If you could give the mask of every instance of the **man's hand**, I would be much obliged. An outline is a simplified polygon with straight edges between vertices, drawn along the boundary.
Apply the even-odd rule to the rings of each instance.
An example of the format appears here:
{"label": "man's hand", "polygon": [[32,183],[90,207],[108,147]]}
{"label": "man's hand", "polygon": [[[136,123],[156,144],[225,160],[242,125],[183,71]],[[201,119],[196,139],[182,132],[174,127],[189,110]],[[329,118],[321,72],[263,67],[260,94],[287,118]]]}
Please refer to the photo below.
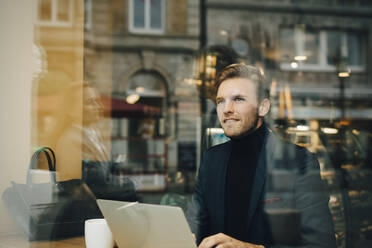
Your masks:
{"label": "man's hand", "polygon": [[221,233],[205,238],[198,247],[199,248],[264,248],[264,246],[260,245],[250,244],[252,243],[243,242]]}

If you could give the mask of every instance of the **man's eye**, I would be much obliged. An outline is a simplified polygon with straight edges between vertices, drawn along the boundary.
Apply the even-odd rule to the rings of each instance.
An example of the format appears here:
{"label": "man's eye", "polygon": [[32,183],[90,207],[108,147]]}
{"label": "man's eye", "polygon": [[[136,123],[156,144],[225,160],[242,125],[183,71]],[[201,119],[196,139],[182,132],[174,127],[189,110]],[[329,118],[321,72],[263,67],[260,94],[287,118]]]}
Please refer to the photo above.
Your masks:
{"label": "man's eye", "polygon": [[225,101],[221,100],[220,100],[215,102],[217,103],[215,104],[219,105],[223,103]]}
{"label": "man's eye", "polygon": [[234,101],[244,101],[244,99],[240,97],[238,97],[234,99],[236,100]]}

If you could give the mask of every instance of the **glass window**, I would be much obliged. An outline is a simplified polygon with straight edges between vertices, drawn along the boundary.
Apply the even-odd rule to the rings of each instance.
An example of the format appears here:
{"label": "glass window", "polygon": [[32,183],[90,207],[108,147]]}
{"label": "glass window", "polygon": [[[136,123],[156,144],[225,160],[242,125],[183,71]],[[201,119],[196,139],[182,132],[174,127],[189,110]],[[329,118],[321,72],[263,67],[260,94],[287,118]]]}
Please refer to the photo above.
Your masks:
{"label": "glass window", "polygon": [[305,63],[312,64],[318,64],[319,62],[319,52],[320,48],[319,43],[319,32],[313,31],[306,31],[304,34],[304,46],[303,51],[298,54],[302,54],[307,57],[306,58]]}
{"label": "glass window", "polygon": [[[372,28],[371,3],[365,0],[318,0],[274,1],[241,0],[221,1],[174,0],[64,0],[0,0],[1,36],[0,111],[4,120],[1,124],[0,189],[0,247],[85,247],[84,227],[85,219],[103,218],[97,206],[96,199],[114,200],[123,212],[142,203],[154,204],[156,208],[182,210],[189,219],[184,221],[195,233],[198,229],[206,232],[196,235],[199,240],[218,232],[265,247],[372,247],[372,78],[368,53],[372,48],[369,32]],[[130,235],[134,243],[137,236],[147,238],[151,220],[133,214],[134,225],[122,220],[119,234],[143,225]],[[51,147],[56,157],[56,171],[50,171],[48,156],[32,156],[41,147]],[[217,76],[231,63],[238,69],[216,89]],[[163,242],[182,233],[179,228],[158,229],[154,233],[164,233]],[[194,247],[192,235],[185,230],[190,246],[180,241],[158,247]],[[249,78],[235,78],[240,70]],[[122,22],[129,30],[119,28],[116,22]],[[123,202],[138,202],[125,207]]]}
{"label": "glass window", "polygon": [[151,0],[151,4],[150,2],[151,7],[150,11],[151,15],[151,20],[150,22],[151,28],[157,29],[161,29],[162,25],[162,0]]}
{"label": "glass window", "polygon": [[362,55],[364,50],[364,47],[360,33],[351,31],[331,30],[308,30],[302,25],[294,27],[294,29],[284,28],[280,30],[280,44],[281,64],[282,68],[300,70],[322,70],[327,71],[332,70],[336,70],[343,59],[346,59],[347,66],[357,71],[363,70],[364,66],[364,59]]}
{"label": "glass window", "polygon": [[286,62],[288,63],[292,61],[295,56],[295,47],[294,30],[292,29],[286,28],[282,28],[280,34],[280,45],[281,61]]}
{"label": "glass window", "polygon": [[364,68],[364,57],[362,56],[364,49],[362,38],[363,37],[360,33],[353,31],[325,31],[327,39],[327,61],[328,65],[333,65],[333,66],[337,65],[338,61],[343,58],[346,58],[348,64],[353,68]]}
{"label": "glass window", "polygon": [[135,0],[134,2],[133,0],[134,6],[134,27],[137,28],[145,28],[145,0]]}
{"label": "glass window", "polygon": [[164,4],[165,0],[130,0],[131,3],[130,28],[132,32],[143,33],[162,33],[164,28],[164,23],[163,25],[164,19]]}
{"label": "glass window", "polygon": [[339,60],[340,55],[341,43],[341,39],[342,33],[338,31],[331,31],[327,32],[327,63],[331,65],[336,65],[338,58]]}
{"label": "glass window", "polygon": [[361,66],[363,65],[364,57],[361,55],[364,54],[364,46],[362,42],[362,38],[361,35],[355,32],[351,32],[347,33],[347,37],[348,57],[348,61],[350,65],[357,66]]}
{"label": "glass window", "polygon": [[72,24],[73,12],[73,0],[38,0],[38,13],[37,24],[41,26],[69,26]]}
{"label": "glass window", "polygon": [[52,8],[51,1],[53,0],[39,0],[38,3],[38,19],[44,21],[49,21],[51,20]]}
{"label": "glass window", "polygon": [[292,63],[300,63],[301,65],[305,65],[309,64],[312,65],[316,65],[320,63],[319,58],[320,47],[320,43],[319,32],[311,30],[305,30],[305,25],[298,25],[294,29],[286,28],[281,29],[280,34],[280,41],[281,61],[291,64]]}
{"label": "glass window", "polygon": [[57,11],[58,11],[57,15],[57,19],[58,21],[67,22],[69,21],[69,15],[70,15],[69,11],[71,2],[64,0],[58,0]]}

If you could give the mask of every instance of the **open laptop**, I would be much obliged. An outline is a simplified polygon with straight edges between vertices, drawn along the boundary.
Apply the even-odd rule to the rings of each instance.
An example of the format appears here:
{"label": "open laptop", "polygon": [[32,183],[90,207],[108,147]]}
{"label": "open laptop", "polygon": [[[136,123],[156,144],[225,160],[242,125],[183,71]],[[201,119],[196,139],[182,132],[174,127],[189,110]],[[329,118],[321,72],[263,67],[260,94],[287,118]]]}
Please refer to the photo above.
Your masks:
{"label": "open laptop", "polygon": [[193,237],[183,212],[181,208],[177,207],[139,203],[135,202],[126,202],[98,199],[97,203],[105,218],[113,234],[115,240],[119,248],[196,248],[196,244]]}

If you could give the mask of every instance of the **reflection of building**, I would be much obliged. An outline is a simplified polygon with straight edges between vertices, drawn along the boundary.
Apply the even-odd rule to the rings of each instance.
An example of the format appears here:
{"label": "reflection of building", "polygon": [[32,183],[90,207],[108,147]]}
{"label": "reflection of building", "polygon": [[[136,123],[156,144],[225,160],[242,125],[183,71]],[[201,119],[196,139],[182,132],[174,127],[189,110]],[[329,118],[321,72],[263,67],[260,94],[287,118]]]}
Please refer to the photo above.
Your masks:
{"label": "reflection of building", "polygon": [[[196,121],[199,111],[197,89],[186,80],[192,74],[193,58],[199,47],[199,1],[193,0],[170,1],[164,0],[123,0],[105,1],[85,0],[85,44],[84,71],[85,79],[94,83],[104,95],[132,104],[139,104],[150,107],[155,107],[161,111],[160,115],[149,112],[135,118],[129,115],[111,119],[112,129],[112,154],[114,158],[129,156],[126,162],[132,164],[134,168],[139,166],[148,171],[157,170],[159,163],[168,164],[171,169],[177,166],[177,151],[178,143],[196,142]],[[162,158],[156,162],[152,155]],[[169,154],[165,162],[163,154]],[[129,157],[134,154],[138,154],[133,158]]]}
{"label": "reflection of building", "polygon": [[35,99],[33,99],[34,122],[33,133],[33,145],[43,145],[46,139],[45,135],[47,130],[51,124],[51,116],[55,113],[58,99],[58,94],[67,88],[72,83],[83,79],[83,35],[82,30],[84,17],[83,14],[83,2],[71,0],[62,1],[54,0],[36,0],[35,5],[36,14],[35,16],[33,58],[35,63],[34,86]]}
{"label": "reflection of building", "polygon": [[[209,68],[208,63],[218,66],[220,58],[206,56],[205,68],[193,68],[193,59],[199,48],[200,16],[200,0],[113,0],[109,1],[91,0],[38,0],[35,33],[35,53],[39,60],[39,73],[35,80],[38,90],[38,102],[33,101],[38,111],[37,121],[38,130],[32,133],[40,135],[33,140],[42,141],[51,116],[55,110],[56,94],[66,88],[70,82],[85,79],[95,84],[102,94],[106,112],[111,112],[111,119],[107,119],[103,124],[112,147],[113,158],[124,164],[125,170],[163,172],[163,166],[169,165],[169,174],[182,188],[192,176],[182,172],[195,169],[198,118],[200,114],[198,90],[202,80],[211,82],[217,68]],[[340,178],[332,168],[333,164],[328,157],[338,153],[332,151],[332,145],[344,142],[342,135],[334,139],[327,137],[331,144],[327,146],[318,136],[322,126],[340,118],[344,112],[348,125],[354,128],[367,128],[371,133],[372,99],[371,65],[370,61],[372,28],[371,24],[372,2],[364,0],[334,0],[330,1],[302,0],[259,1],[255,0],[206,0],[207,16],[207,47],[200,53],[214,51],[211,47],[231,48],[247,63],[262,67],[271,83],[273,106],[271,114],[274,120],[293,120],[301,125],[286,130],[288,138],[317,152],[323,170],[322,175],[334,191],[330,203],[338,230],[345,229],[343,202],[345,192],[340,193]],[[370,190],[363,189],[371,179],[369,169],[364,171],[357,168],[367,165],[353,160],[349,162],[338,162],[351,183],[362,182],[358,187],[345,193],[350,196],[352,211],[361,210],[361,221],[352,221],[359,236],[358,227],[365,236],[371,236],[371,219],[366,213],[371,202]],[[137,180],[150,182],[144,188],[158,180],[157,189],[162,189],[164,181],[160,176],[152,177],[147,174]],[[225,139],[214,126],[207,126],[206,135],[213,135],[216,143]],[[361,158],[361,154],[348,147],[342,150]],[[208,114],[213,112],[213,102],[208,101]],[[195,77],[195,71],[199,70],[207,75]],[[371,161],[369,151],[363,161]],[[364,142],[363,147],[369,147],[371,142]],[[83,37],[83,19],[85,21]]]}
{"label": "reflection of building", "polygon": [[345,79],[346,87],[344,92],[346,112],[346,117],[355,120],[368,120],[372,114],[372,110],[369,106],[372,92],[371,78],[368,74],[370,67],[367,55],[372,46],[366,42],[370,40],[371,30],[370,23],[371,3],[364,1],[362,5],[361,1],[334,1],[330,2],[316,1],[274,1],[262,3],[255,1],[238,1],[228,2],[220,0],[207,0],[208,26],[208,45],[225,44],[230,46],[250,64],[255,64],[264,68],[268,78],[276,88],[272,91],[274,103],[272,114],[273,118],[316,119],[330,120],[339,118],[341,114],[340,105],[340,82],[338,72],[351,70],[350,77]]}

